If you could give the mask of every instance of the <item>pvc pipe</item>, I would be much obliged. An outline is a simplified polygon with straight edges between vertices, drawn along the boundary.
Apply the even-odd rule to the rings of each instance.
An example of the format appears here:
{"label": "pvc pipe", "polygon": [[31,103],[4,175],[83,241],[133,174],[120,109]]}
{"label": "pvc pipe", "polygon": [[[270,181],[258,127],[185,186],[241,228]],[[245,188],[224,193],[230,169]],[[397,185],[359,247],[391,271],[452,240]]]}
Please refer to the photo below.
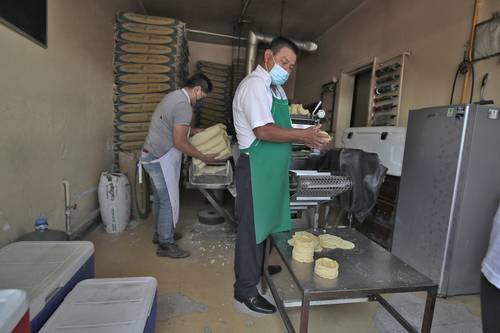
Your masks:
{"label": "pvc pipe", "polygon": [[65,220],[66,232],[69,236],[71,233],[71,209],[70,204],[71,206],[70,199],[70,185],[68,180],[63,180],[62,183],[63,183],[64,191],[65,211]]}
{"label": "pvc pipe", "polygon": [[[253,69],[255,63],[257,52],[258,43],[260,42],[270,44],[275,36],[267,35],[250,31],[249,30],[247,50],[246,65],[246,73],[247,75],[251,73]],[[309,41],[303,41],[291,40],[296,44],[300,50],[303,50],[308,52],[312,52],[316,51],[318,47],[316,43]]]}
{"label": "pvc pipe", "polygon": [[245,40],[248,38],[242,38],[235,36],[224,34],[210,32],[201,30],[191,29],[186,29],[187,32],[193,33],[205,35],[214,36],[218,37],[231,39],[238,40]]}

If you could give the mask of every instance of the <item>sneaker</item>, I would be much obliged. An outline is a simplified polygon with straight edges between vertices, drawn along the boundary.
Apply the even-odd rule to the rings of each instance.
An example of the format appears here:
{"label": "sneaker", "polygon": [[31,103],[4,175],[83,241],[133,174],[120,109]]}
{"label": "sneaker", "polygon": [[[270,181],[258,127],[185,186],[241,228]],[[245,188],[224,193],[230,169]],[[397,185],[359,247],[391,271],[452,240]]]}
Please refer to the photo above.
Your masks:
{"label": "sneaker", "polygon": [[[159,237],[157,233],[155,232],[153,236],[152,243],[155,244],[159,244]],[[177,241],[181,239],[182,238],[182,234],[180,233],[174,233],[174,241]]]}
{"label": "sneaker", "polygon": [[176,258],[174,259],[181,258],[185,258],[190,256],[190,252],[181,249],[175,244],[165,243],[163,244],[159,244],[156,253],[158,256],[165,257]]}

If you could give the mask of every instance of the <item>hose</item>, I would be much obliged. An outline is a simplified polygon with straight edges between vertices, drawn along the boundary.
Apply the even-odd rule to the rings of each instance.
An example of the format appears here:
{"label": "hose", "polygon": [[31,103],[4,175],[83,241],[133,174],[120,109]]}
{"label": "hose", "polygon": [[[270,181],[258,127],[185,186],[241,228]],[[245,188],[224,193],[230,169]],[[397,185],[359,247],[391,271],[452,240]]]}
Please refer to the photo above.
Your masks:
{"label": "hose", "polygon": [[471,84],[471,90],[470,94],[469,103],[472,103],[474,88],[475,75],[474,66],[472,62],[466,59],[464,54],[464,59],[459,65],[457,69],[454,77],[453,84],[451,92],[450,103],[448,104],[452,105],[453,103],[454,94],[457,81],[459,73],[460,74],[466,74],[470,69],[472,77]]}

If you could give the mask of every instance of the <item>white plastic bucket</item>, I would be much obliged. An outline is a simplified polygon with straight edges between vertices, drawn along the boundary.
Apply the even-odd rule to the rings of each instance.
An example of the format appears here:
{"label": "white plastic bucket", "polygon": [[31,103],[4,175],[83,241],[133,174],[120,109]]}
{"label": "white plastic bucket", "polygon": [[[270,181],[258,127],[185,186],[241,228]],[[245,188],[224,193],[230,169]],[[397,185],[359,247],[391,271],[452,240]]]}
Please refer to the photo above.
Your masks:
{"label": "white plastic bucket", "polygon": [[98,196],[102,221],[103,221],[105,228],[108,233],[118,233],[124,231],[129,221],[130,215],[131,200],[130,195],[130,185],[127,176],[124,174],[120,173],[102,172],[98,189]]}

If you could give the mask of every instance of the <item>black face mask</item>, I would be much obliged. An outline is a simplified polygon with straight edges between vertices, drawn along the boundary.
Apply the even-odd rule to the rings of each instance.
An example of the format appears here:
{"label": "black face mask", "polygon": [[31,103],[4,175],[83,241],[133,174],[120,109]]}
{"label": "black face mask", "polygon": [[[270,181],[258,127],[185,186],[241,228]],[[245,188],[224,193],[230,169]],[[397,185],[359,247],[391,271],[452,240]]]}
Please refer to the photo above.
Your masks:
{"label": "black face mask", "polygon": [[197,102],[196,100],[194,108],[198,109],[202,107],[203,105],[203,98],[201,99],[197,99]]}

